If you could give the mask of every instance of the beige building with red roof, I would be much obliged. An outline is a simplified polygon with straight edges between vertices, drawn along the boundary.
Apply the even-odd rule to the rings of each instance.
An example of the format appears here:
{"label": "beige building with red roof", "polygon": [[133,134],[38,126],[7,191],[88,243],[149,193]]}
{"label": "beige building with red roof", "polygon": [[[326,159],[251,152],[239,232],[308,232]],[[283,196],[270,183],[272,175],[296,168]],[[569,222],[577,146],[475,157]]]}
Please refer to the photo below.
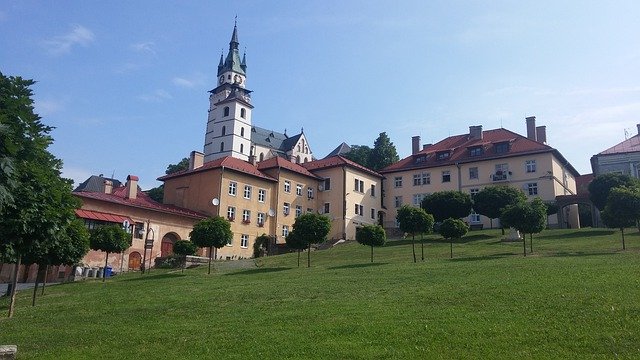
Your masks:
{"label": "beige building with red roof", "polygon": [[637,124],[638,134],[629,138],[624,141],[613,146],[591,157],[591,164],[594,176],[609,173],[616,173],[628,175],[636,178],[640,178],[640,124]]}
{"label": "beige building with red roof", "polygon": [[[486,186],[509,185],[522,190],[528,198],[539,197],[546,201],[554,201],[557,195],[576,195],[576,178],[580,175],[559,151],[546,144],[546,130],[545,126],[535,127],[535,116],[527,119],[527,137],[502,128],[483,131],[482,126],[470,126],[469,133],[449,137],[435,144],[424,145],[421,149],[419,137],[413,137],[412,155],[380,171],[384,176],[385,202],[388,212],[383,224],[387,228],[397,228],[395,219],[398,208],[403,205],[419,206],[424,197],[435,192],[447,190],[459,190],[473,195]],[[548,222],[550,227],[579,227],[577,204],[562,208],[563,213],[561,217],[554,215],[549,217]],[[497,222],[474,213],[465,220],[471,225],[495,226]],[[559,223],[558,218],[565,220],[563,224]]]}

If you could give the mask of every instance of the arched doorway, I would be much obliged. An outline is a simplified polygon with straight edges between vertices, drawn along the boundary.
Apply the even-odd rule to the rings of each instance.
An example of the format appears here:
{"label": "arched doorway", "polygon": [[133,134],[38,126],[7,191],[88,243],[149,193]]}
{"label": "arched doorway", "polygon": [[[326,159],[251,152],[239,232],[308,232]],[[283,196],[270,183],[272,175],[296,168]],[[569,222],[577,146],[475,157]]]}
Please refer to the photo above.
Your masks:
{"label": "arched doorway", "polygon": [[177,234],[173,233],[168,233],[162,238],[161,247],[161,256],[164,257],[168,256],[173,254],[173,247],[176,241],[180,240],[179,236]]}
{"label": "arched doorway", "polygon": [[128,268],[129,270],[133,270],[135,271],[140,270],[141,266],[141,254],[138,252],[133,252],[129,254]]}
{"label": "arched doorway", "polygon": [[589,199],[588,194],[582,194],[578,195],[561,195],[556,197],[556,203],[558,210],[558,223],[560,228],[576,228],[576,218],[577,220],[577,228],[588,226],[598,226],[598,220],[596,208]]}

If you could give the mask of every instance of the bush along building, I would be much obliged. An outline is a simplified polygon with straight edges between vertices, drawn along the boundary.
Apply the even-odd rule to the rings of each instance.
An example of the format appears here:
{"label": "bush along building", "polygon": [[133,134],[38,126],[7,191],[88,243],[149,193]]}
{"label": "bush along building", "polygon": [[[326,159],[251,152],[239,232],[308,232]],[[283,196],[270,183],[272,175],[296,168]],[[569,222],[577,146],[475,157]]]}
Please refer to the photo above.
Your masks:
{"label": "bush along building", "polygon": [[[419,206],[424,197],[435,192],[449,190],[459,190],[473,195],[488,186],[507,185],[520,189],[531,199],[538,197],[545,201],[555,201],[557,195],[576,195],[576,178],[580,175],[558,150],[546,144],[546,126],[536,126],[536,117],[526,117],[527,137],[503,128],[484,130],[482,126],[470,126],[468,133],[448,137],[434,144],[427,144],[421,147],[419,135],[412,138],[412,154],[380,171],[385,177],[384,185],[387,214],[383,225],[387,228],[398,228],[395,219],[398,208],[406,204]],[[579,222],[577,205],[573,204],[560,209],[561,213],[549,216],[548,223],[550,227],[579,227]],[[499,225],[499,221],[491,221],[483,216],[473,213],[466,220],[468,224],[486,227]]]}

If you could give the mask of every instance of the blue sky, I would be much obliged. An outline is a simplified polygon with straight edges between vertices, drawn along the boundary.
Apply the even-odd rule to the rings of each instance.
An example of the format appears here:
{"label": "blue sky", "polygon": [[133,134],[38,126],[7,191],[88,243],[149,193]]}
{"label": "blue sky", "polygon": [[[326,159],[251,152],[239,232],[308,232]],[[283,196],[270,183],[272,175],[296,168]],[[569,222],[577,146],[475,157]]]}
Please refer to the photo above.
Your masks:
{"label": "blue sky", "polygon": [[253,124],[292,134],[304,127],[315,155],[321,158],[342,142],[371,145],[380,132],[386,131],[402,157],[409,155],[412,135],[421,135],[423,143],[436,142],[449,135],[467,133],[469,125],[482,125],[487,129],[502,127],[525,134],[525,116],[537,116],[537,125],[546,125],[549,144],[559,150],[582,173],[590,173],[589,157],[601,151],[637,133],[636,125],[640,120],[640,1],[395,1],[327,1],[0,1],[0,70],[6,75],[18,75],[39,81],[34,87],[36,108],[47,124],[55,126],[53,152],[64,161],[64,174],[77,182],[98,173],[124,180],[128,174],[138,175],[143,188],[155,187],[167,164],[177,162],[194,149],[202,152],[208,107],[208,91],[215,86],[217,65],[221,51],[226,53],[236,13],[241,50],[246,48],[248,68],[247,87],[253,91]]}

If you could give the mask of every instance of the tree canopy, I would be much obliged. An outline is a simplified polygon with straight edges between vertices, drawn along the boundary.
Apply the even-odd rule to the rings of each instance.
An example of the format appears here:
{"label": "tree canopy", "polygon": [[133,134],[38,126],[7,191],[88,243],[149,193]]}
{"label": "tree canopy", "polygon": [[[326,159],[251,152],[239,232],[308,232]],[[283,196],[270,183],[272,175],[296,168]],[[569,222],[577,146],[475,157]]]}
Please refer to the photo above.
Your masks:
{"label": "tree canopy", "polygon": [[486,216],[491,219],[499,218],[503,209],[508,206],[517,204],[526,201],[526,196],[522,191],[514,187],[501,185],[503,186],[490,186],[483,189],[476,194],[473,199],[473,209],[479,214]]}
{"label": "tree canopy", "polygon": [[632,226],[640,219],[640,190],[635,187],[630,188],[626,187],[615,187],[610,189],[607,201],[601,215],[604,222],[609,228],[620,228],[622,235],[622,240],[623,250],[626,250],[624,235],[624,228]]}
{"label": "tree canopy", "polygon": [[363,145],[350,145],[351,150],[343,156],[361,165],[369,168],[369,162],[371,155],[372,150],[369,146]]}
{"label": "tree canopy", "polygon": [[607,203],[609,192],[616,187],[636,187],[640,185],[638,180],[627,175],[615,173],[609,173],[607,174],[603,174],[596,177],[592,180],[588,187],[590,199],[595,206],[601,211],[603,211]]}
{"label": "tree canopy", "polygon": [[386,239],[386,234],[384,229],[379,225],[365,225],[356,229],[356,241],[361,244],[371,247],[371,262],[373,262],[373,248],[377,246],[384,246]]}
{"label": "tree canopy", "polygon": [[[532,236],[534,233],[538,233],[546,228],[547,212],[546,206],[540,198],[535,198],[531,203],[521,202],[514,205],[509,205],[504,209],[500,218],[503,225],[514,228],[523,233],[524,234],[530,234],[531,242],[531,247],[533,250],[532,240]],[[523,245],[524,247],[525,237],[523,234]],[[526,257],[526,246],[524,249],[524,254]]]}
{"label": "tree canopy", "polygon": [[308,246],[308,267],[310,267],[310,250],[311,244],[324,242],[331,228],[331,220],[326,216],[313,213],[307,213],[296,218],[293,227],[292,233],[295,233],[292,238],[303,242]]}
{"label": "tree canopy", "polygon": [[300,266],[300,251],[306,249],[308,245],[304,240],[299,234],[292,231],[293,232],[289,232],[285,239],[286,244],[288,248],[294,250],[298,253],[297,262],[297,266]]}
{"label": "tree canopy", "polygon": [[400,230],[411,235],[412,237],[412,249],[414,262],[417,262],[415,252],[415,235],[419,233],[428,233],[432,230],[434,223],[434,219],[432,215],[427,213],[423,209],[409,206],[408,205],[404,205],[398,210],[396,218],[399,223]]}
{"label": "tree canopy", "polygon": [[440,226],[439,231],[440,235],[444,238],[450,240],[450,257],[453,258],[453,244],[454,240],[463,237],[467,233],[469,229],[467,224],[461,220],[456,218],[449,218],[444,220]]}
{"label": "tree canopy", "polygon": [[374,142],[374,146],[372,150],[369,158],[368,167],[376,171],[384,168],[400,160],[397,153],[395,145],[391,141],[386,132],[382,132]]}
{"label": "tree canopy", "polygon": [[466,217],[471,213],[472,207],[471,195],[458,191],[441,191],[429,195],[423,199],[421,206],[427,213],[432,214],[436,222],[441,222],[449,218],[454,218],[454,219]]}
{"label": "tree canopy", "polygon": [[204,247],[209,248],[209,268],[208,273],[209,275],[211,270],[212,248],[219,249],[231,242],[233,237],[229,221],[221,217],[217,216],[204,219],[195,224],[190,234],[190,238],[193,243],[199,247]]}
{"label": "tree canopy", "polygon": [[[169,164],[165,170],[165,174],[167,175],[181,171],[189,169],[189,158],[184,157],[181,161],[176,164]],[[161,203],[163,202],[164,192],[164,184],[150,189],[145,191],[154,201]]]}

